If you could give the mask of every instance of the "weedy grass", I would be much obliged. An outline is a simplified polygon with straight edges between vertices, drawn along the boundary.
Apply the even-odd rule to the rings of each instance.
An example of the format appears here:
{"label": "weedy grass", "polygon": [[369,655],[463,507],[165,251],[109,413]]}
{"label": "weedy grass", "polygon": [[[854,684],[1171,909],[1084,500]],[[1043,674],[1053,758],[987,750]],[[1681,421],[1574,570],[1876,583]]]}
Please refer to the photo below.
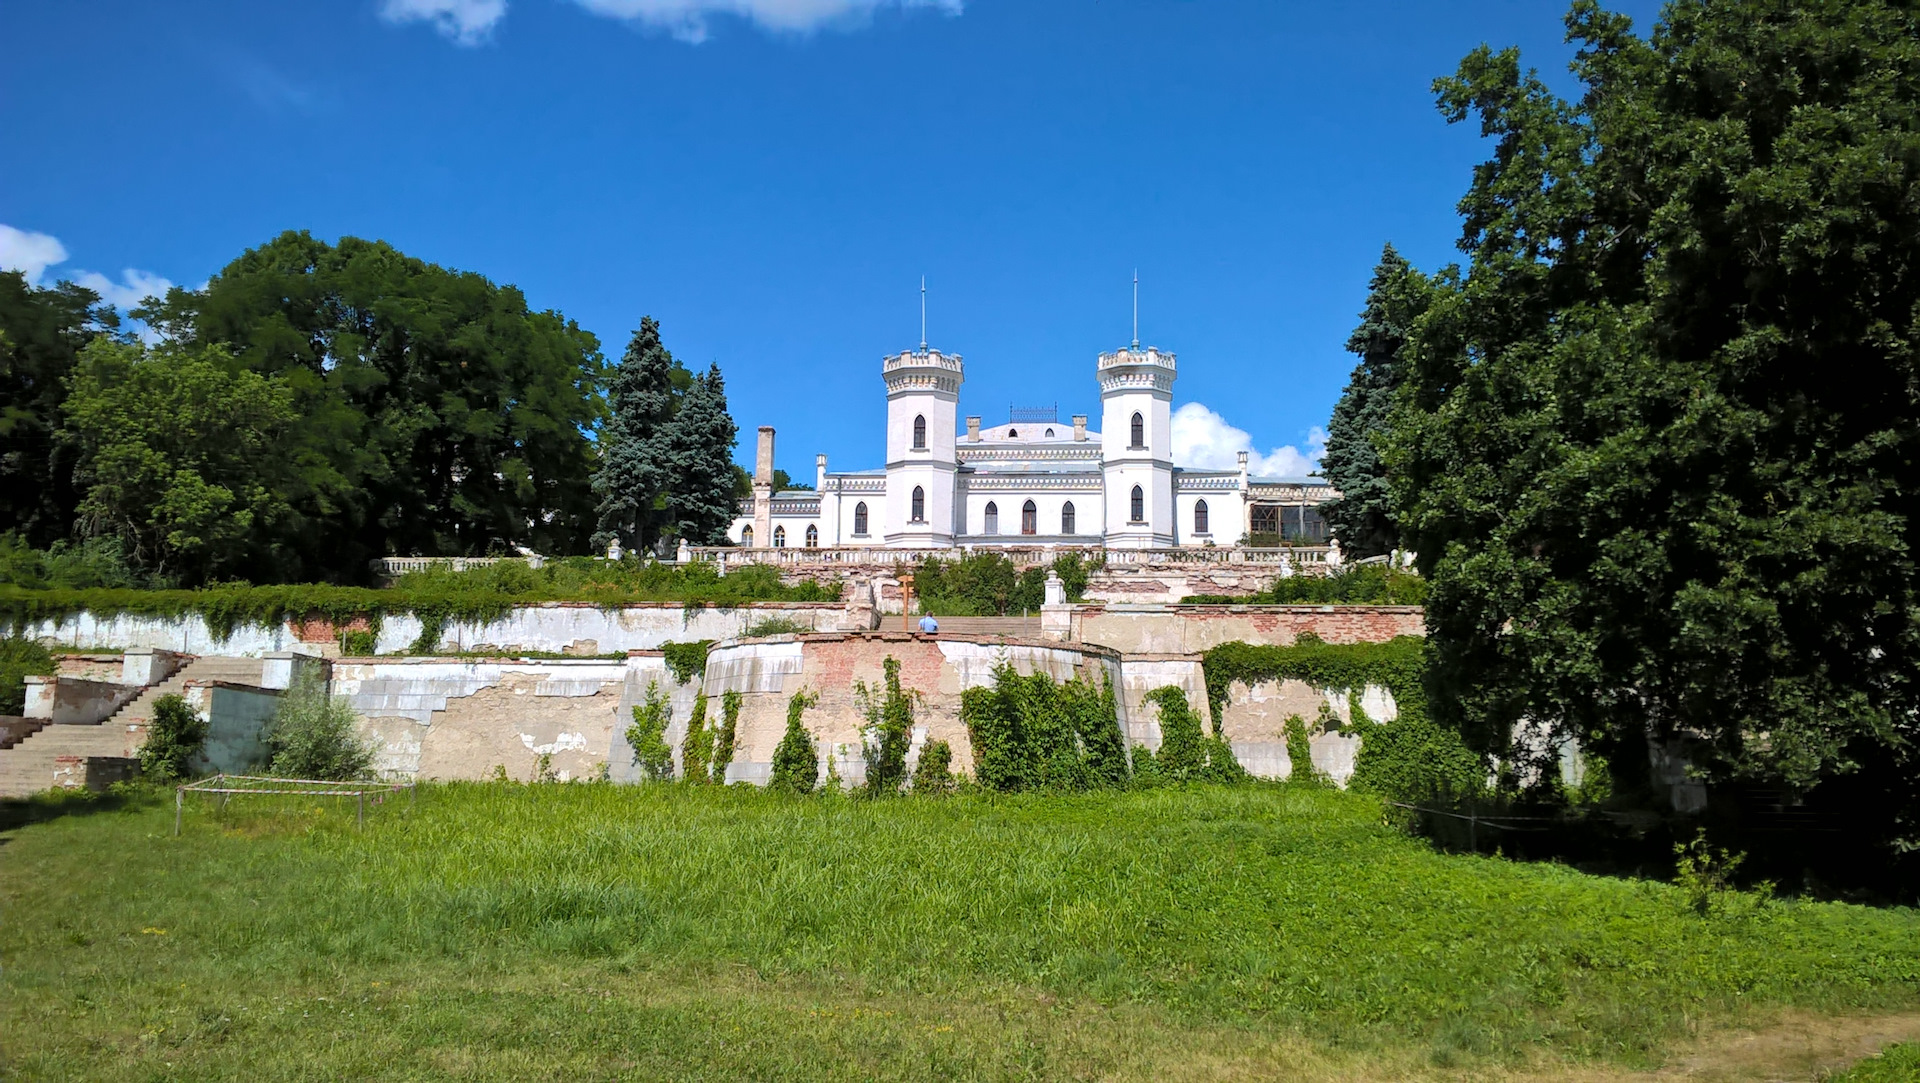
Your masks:
{"label": "weedy grass", "polygon": [[352,809],[291,800],[188,808],[183,836],[171,838],[172,801],[151,797],[42,805],[0,845],[1,1050],[26,1077],[198,1078],[673,1076],[677,1078],[882,1078],[1149,1077],[1440,1078],[1553,1063],[1645,1064],[1692,1030],[1789,1009],[1862,1014],[1920,1004],[1920,916],[1908,910],[1783,901],[1727,918],[1700,917],[1676,888],[1483,857],[1442,855],[1384,825],[1378,804],[1365,796],[1294,786],[1190,787],[1128,793],[874,800],[794,797],[735,787],[451,784],[378,806],[356,832]]}

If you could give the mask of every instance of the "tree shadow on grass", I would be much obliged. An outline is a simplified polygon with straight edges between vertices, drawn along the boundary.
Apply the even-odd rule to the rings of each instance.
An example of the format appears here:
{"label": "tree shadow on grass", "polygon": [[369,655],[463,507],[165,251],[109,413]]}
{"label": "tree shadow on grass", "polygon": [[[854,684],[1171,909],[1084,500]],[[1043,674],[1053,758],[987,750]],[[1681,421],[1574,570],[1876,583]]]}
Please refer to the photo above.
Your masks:
{"label": "tree shadow on grass", "polygon": [[137,789],[125,786],[115,786],[104,792],[95,792],[83,789],[53,789],[22,798],[0,799],[0,846],[11,841],[11,833],[21,828],[72,816],[82,816],[119,811],[136,805],[158,801],[160,791],[143,788]]}

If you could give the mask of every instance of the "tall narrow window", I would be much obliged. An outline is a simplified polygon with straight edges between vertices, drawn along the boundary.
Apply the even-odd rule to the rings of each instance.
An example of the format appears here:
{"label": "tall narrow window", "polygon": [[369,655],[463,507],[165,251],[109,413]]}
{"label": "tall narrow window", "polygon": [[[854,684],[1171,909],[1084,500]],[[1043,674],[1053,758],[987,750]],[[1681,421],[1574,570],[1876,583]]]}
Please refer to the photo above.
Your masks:
{"label": "tall narrow window", "polygon": [[913,425],[913,440],[912,447],[916,450],[923,450],[927,447],[926,440],[927,425],[924,416],[916,416]]}
{"label": "tall narrow window", "polygon": [[1076,533],[1075,510],[1073,503],[1069,501],[1063,505],[1061,516],[1061,534],[1066,535],[1072,535]]}
{"label": "tall narrow window", "polygon": [[1132,415],[1130,431],[1131,438],[1130,449],[1141,449],[1145,447],[1144,430],[1144,420],[1142,415],[1137,412]]}
{"label": "tall narrow window", "polygon": [[858,502],[854,510],[853,533],[862,536],[868,534],[868,508],[865,502]]}
{"label": "tall narrow window", "polygon": [[752,525],[742,527],[741,544],[742,548],[752,548],[754,545],[754,531]]}
{"label": "tall narrow window", "polygon": [[922,487],[917,486],[912,490],[911,501],[911,521],[916,522],[923,522],[925,518],[925,495]]}
{"label": "tall narrow window", "polygon": [[987,535],[994,535],[998,533],[998,515],[996,502],[989,502],[984,509],[984,522],[983,533]]}
{"label": "tall narrow window", "polygon": [[806,529],[804,543],[806,548],[814,548],[818,547],[819,536],[817,526],[813,524],[809,524]]}
{"label": "tall narrow window", "polygon": [[1027,500],[1023,506],[1021,520],[1021,534],[1026,535],[1037,535],[1037,505],[1031,500]]}
{"label": "tall narrow window", "polygon": [[1194,534],[1209,534],[1209,513],[1207,504],[1205,500],[1197,500],[1194,509]]}
{"label": "tall narrow window", "polygon": [[773,548],[784,548],[786,543],[786,537],[784,526],[775,526],[773,533]]}
{"label": "tall narrow window", "polygon": [[1134,486],[1131,491],[1130,514],[1130,522],[1137,523],[1144,522],[1144,492],[1140,486]]}

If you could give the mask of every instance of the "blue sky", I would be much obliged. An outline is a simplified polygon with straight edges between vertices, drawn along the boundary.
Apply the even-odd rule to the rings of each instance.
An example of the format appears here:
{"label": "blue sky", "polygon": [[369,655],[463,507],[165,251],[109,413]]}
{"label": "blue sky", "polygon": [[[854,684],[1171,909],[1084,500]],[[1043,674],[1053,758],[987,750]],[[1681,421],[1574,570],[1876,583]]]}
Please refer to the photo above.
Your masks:
{"label": "blue sky", "polygon": [[[659,317],[668,346],[690,366],[720,363],[741,429],[776,425],[781,467],[807,478],[815,451],[847,470],[880,465],[884,408],[878,359],[919,341],[919,280],[928,279],[930,341],[967,359],[961,410],[1001,423],[1010,404],[1098,414],[1093,358],[1128,341],[1131,275],[1141,276],[1141,340],[1178,351],[1179,456],[1191,465],[1228,464],[1246,446],[1273,472],[1298,472],[1352,367],[1343,347],[1384,241],[1429,270],[1457,258],[1455,204],[1484,149],[1470,128],[1443,123],[1428,87],[1479,42],[1520,45],[1527,60],[1568,90],[1559,0],[1301,3],[1279,0],[359,0],[298,4],[208,0],[174,4],[103,1],[0,5],[0,129],[8,133],[0,186],[0,264],[85,282],[121,299],[169,282],[193,285],[283,229],[383,238],[412,255],[521,286],[532,304],[574,317],[616,358],[643,313]],[[1646,27],[1654,3],[1616,3]]]}

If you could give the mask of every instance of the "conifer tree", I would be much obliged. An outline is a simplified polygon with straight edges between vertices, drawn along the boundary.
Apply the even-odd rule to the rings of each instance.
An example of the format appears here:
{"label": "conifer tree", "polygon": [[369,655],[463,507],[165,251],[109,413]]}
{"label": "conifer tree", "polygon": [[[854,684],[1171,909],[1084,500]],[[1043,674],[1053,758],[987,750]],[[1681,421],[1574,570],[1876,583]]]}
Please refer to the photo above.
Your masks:
{"label": "conifer tree", "polygon": [[669,429],[666,464],[669,473],[667,519],[679,537],[694,545],[722,544],[735,511],[733,452],[737,442],[737,426],[728,412],[723,379],[717,364],[694,379]]}
{"label": "conifer tree", "polygon": [[649,316],[642,319],[611,379],[608,392],[609,419],[601,434],[602,460],[592,478],[592,488],[598,496],[598,526],[592,544],[602,548],[616,535],[625,547],[642,552],[657,542],[665,518],[661,508],[669,479],[667,448],[675,406],[673,390],[673,359],[660,340],[658,321]]}
{"label": "conifer tree", "polygon": [[1373,435],[1386,431],[1395,393],[1403,379],[1401,356],[1414,323],[1429,305],[1434,287],[1430,281],[1387,244],[1373,274],[1361,320],[1346,347],[1360,358],[1331,417],[1322,472],[1342,496],[1322,509],[1337,538],[1351,556],[1362,557],[1385,553],[1399,545],[1399,532],[1390,507],[1388,478]]}

